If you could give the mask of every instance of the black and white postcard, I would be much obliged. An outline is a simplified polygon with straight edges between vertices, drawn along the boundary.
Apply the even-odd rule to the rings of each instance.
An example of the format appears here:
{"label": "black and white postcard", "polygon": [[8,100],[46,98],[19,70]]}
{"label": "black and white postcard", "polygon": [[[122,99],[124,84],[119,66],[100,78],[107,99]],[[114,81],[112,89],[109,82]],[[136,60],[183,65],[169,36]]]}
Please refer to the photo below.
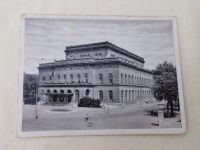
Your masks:
{"label": "black and white postcard", "polygon": [[22,22],[21,66],[19,92],[19,123],[18,130],[19,136],[25,137],[38,136],[56,136],[79,135],[101,135],[134,134],[179,134],[185,132],[185,125],[184,104],[182,86],[181,69],[178,43],[176,19],[173,17],[134,17],[104,16],[50,16],[46,15],[32,16],[27,15]]}

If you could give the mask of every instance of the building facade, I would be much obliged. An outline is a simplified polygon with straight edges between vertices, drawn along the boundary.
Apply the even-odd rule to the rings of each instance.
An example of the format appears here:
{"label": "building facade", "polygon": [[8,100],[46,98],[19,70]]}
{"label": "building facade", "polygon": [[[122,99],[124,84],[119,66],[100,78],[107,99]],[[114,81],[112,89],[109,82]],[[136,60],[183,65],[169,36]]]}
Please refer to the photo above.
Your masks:
{"label": "building facade", "polygon": [[71,102],[77,102],[83,97],[89,97],[100,100],[106,102],[124,103],[124,104],[141,102],[153,98],[151,89],[153,84],[153,76],[150,70],[144,69],[144,59],[134,54],[111,43],[106,41],[97,43],[88,44],[72,46],[68,46],[65,51],[66,59],[61,61],[57,61],[49,63],[40,64],[38,68],[39,70],[39,86],[38,91],[40,99],[47,101],[49,103],[54,103],[65,104]]}

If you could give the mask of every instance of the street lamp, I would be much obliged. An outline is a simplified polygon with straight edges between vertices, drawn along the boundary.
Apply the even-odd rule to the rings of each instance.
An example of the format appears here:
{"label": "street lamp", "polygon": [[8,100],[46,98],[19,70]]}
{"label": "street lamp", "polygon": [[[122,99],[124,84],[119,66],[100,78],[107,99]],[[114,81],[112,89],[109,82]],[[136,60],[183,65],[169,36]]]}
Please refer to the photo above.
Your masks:
{"label": "street lamp", "polygon": [[108,97],[108,114],[109,112],[109,105],[110,101]]}
{"label": "street lamp", "polygon": [[[38,70],[38,74],[36,79],[35,88],[35,97],[36,95],[35,101],[36,105],[35,103],[35,117],[37,120],[39,116],[38,111],[37,105],[38,99],[38,95],[39,81],[39,72]],[[40,61],[43,61],[44,59],[45,58],[40,58],[39,65],[40,67]],[[39,67],[37,68],[39,69]]]}
{"label": "street lamp", "polygon": [[38,97],[38,82],[39,78],[38,80],[39,76],[38,74],[37,78],[35,86],[36,84],[35,88],[36,86],[35,91],[36,97],[35,101],[36,99],[35,112],[35,116],[37,120],[38,118],[38,111],[37,107]]}
{"label": "street lamp", "polygon": [[38,115],[37,106],[37,94],[38,96],[37,91],[37,80],[36,83],[31,86],[31,87],[34,91],[33,94],[34,92],[35,102],[35,118],[38,119]]}

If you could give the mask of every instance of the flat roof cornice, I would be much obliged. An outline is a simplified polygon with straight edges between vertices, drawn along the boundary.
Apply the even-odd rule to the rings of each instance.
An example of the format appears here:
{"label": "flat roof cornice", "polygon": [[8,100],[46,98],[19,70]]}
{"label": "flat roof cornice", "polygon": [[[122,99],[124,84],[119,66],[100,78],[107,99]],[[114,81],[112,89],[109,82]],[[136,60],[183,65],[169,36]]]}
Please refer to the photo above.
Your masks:
{"label": "flat roof cornice", "polygon": [[153,73],[149,70],[141,68],[138,67],[129,63],[122,61],[120,58],[116,57],[114,58],[98,59],[84,59],[70,60],[56,61],[52,63],[50,63],[40,64],[38,68],[40,69],[45,68],[51,68],[67,66],[72,66],[70,67],[76,66],[93,65],[102,65],[111,64],[122,65],[130,67],[135,69],[138,70],[146,72],[151,74]]}

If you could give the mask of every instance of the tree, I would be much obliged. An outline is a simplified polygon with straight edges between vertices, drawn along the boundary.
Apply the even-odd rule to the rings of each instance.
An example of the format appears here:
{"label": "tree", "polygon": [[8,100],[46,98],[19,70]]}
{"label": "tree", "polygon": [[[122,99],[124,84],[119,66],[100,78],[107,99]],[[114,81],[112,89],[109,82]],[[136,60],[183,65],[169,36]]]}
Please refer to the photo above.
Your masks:
{"label": "tree", "polygon": [[161,100],[163,99],[167,100],[167,111],[169,114],[169,106],[170,108],[170,114],[172,118],[174,115],[174,103],[178,103],[178,107],[179,107],[178,90],[177,78],[176,69],[173,65],[172,63],[169,63],[165,61],[164,63],[158,65],[154,71],[153,69],[154,77],[154,81],[153,90],[154,96],[157,100]]}
{"label": "tree", "polygon": [[24,73],[24,77],[23,88],[23,92],[24,96],[27,95],[32,95],[33,93],[34,92],[35,92],[37,85],[37,75],[35,74],[28,74]]}

